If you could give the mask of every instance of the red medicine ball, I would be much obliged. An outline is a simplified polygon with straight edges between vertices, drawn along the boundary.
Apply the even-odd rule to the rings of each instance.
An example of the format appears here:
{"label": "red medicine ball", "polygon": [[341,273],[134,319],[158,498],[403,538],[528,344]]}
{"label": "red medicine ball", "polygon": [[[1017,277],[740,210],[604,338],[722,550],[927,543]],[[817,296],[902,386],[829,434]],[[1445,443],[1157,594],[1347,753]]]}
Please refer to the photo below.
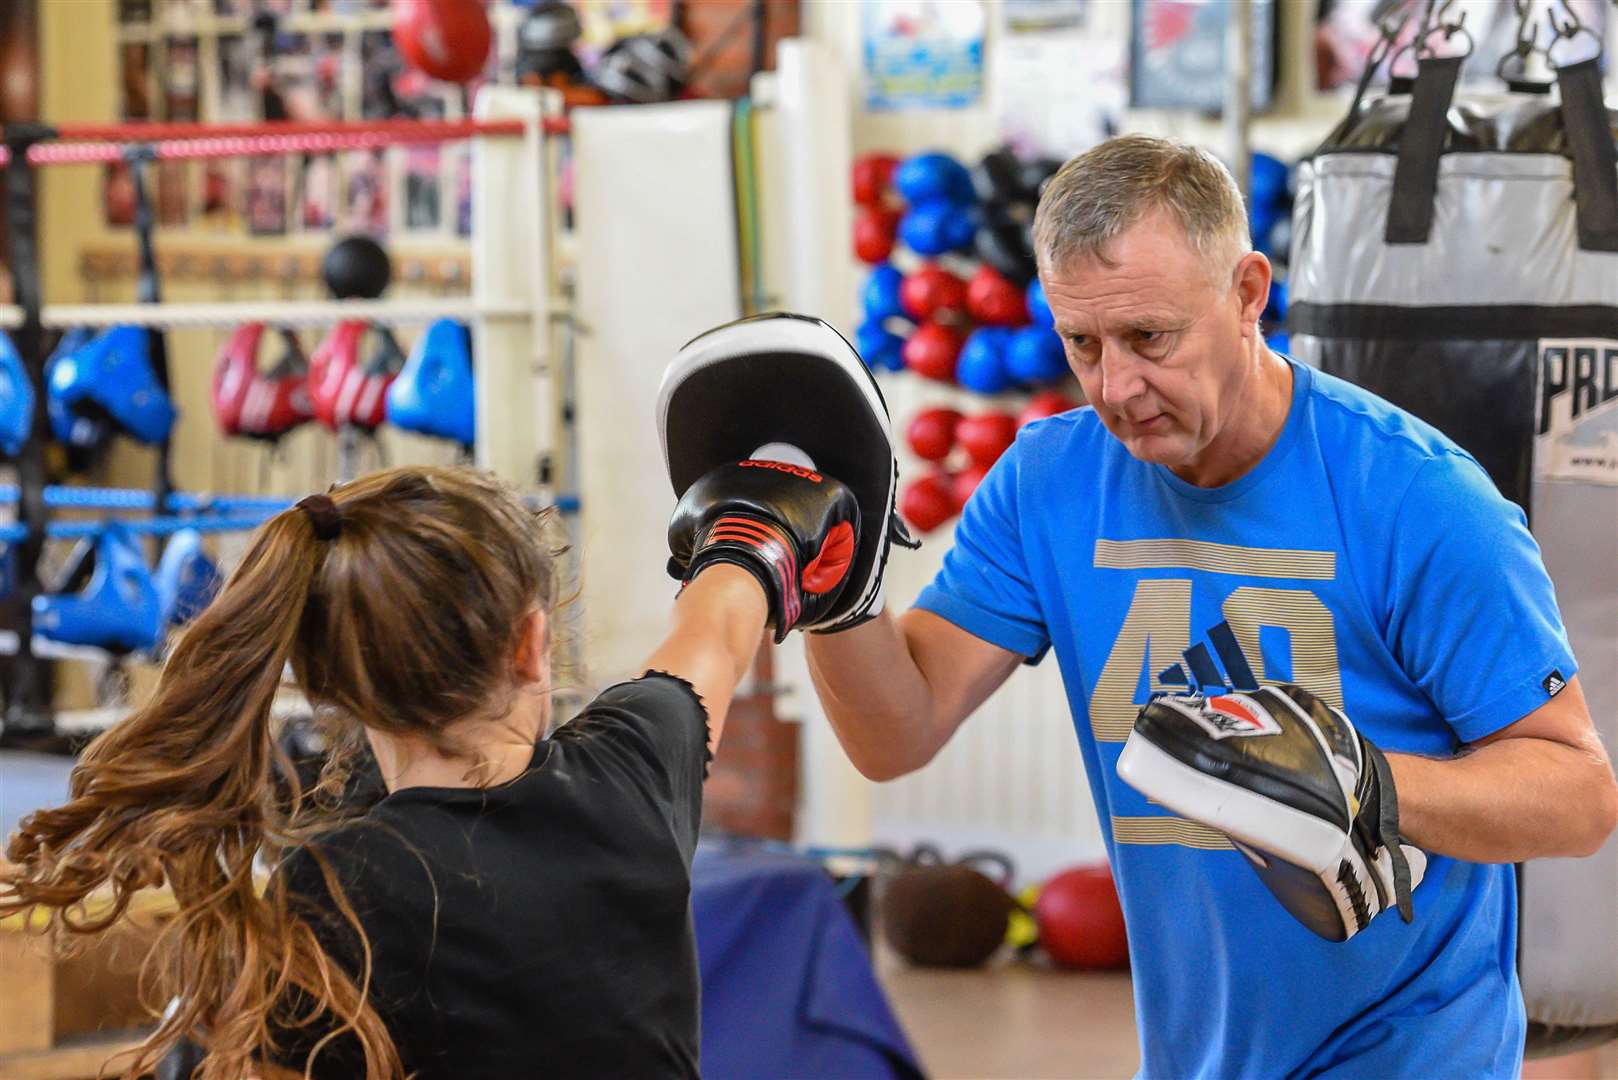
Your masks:
{"label": "red medicine ball", "polygon": [[958,512],[963,511],[970,498],[989,471],[989,466],[972,464],[952,476],[952,495]]}
{"label": "red medicine ball", "polygon": [[961,313],[966,305],[966,285],[959,277],[935,265],[927,265],[904,278],[900,286],[900,303],[907,313],[918,320],[931,318],[944,313]]}
{"label": "red medicine ball", "polygon": [[962,417],[956,410],[945,408],[929,408],[918,413],[910,422],[906,430],[906,439],[911,449],[918,457],[932,461],[940,461],[947,457],[955,443],[955,430]]}
{"label": "red medicine ball", "polygon": [[923,377],[945,382],[953,382],[963,339],[957,331],[937,323],[928,322],[921,325],[905,342],[901,353],[905,367]]}
{"label": "red medicine ball", "polygon": [[857,258],[866,263],[874,265],[887,259],[893,249],[900,218],[899,212],[875,207],[865,207],[858,211],[854,224],[854,250]]}
{"label": "red medicine ball", "polygon": [[974,463],[986,467],[991,466],[1005,450],[1009,448],[1015,440],[1018,425],[1015,417],[1005,412],[986,412],[965,418],[959,425],[956,432],[957,440]]}
{"label": "red medicine ball", "polygon": [[1016,327],[1030,322],[1024,292],[987,265],[982,265],[966,285],[966,308],[971,317],[983,325]]}
{"label": "red medicine ball", "polygon": [[1035,420],[1062,413],[1078,407],[1076,403],[1061,391],[1053,390],[1046,390],[1035,394],[1022,411],[1018,414],[1017,421],[1019,427]]}
{"label": "red medicine ball", "polygon": [[922,533],[930,532],[954,517],[957,512],[954,502],[950,478],[943,474],[933,474],[912,479],[901,492],[899,510],[904,519]]}
{"label": "red medicine ball", "polygon": [[1107,865],[1101,864],[1072,869],[1056,875],[1045,884],[1035,904],[1034,913],[1039,931],[1039,943],[1053,962],[1063,967],[1100,969],[1125,967],[1128,962],[1128,948],[1124,918],[1114,882]]}
{"label": "red medicine ball", "polygon": [[855,159],[852,168],[852,192],[854,203],[864,206],[874,206],[879,204],[891,186],[892,177],[899,163],[897,158],[884,154],[865,154]]}

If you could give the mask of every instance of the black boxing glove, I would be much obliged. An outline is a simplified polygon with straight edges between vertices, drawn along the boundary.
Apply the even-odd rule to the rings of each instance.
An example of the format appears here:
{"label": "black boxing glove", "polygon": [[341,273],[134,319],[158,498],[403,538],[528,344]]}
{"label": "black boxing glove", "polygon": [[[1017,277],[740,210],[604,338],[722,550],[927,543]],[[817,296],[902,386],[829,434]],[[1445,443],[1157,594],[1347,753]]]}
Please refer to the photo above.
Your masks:
{"label": "black boxing glove", "polygon": [[858,544],[860,522],[856,498],[844,484],[810,469],[780,462],[749,460],[714,468],[690,486],[678,503],[669,527],[670,575],[688,585],[706,566],[726,562],[746,568],[760,581],[769,603],[769,619],[777,644],[794,628],[811,628],[826,619],[847,583]]}

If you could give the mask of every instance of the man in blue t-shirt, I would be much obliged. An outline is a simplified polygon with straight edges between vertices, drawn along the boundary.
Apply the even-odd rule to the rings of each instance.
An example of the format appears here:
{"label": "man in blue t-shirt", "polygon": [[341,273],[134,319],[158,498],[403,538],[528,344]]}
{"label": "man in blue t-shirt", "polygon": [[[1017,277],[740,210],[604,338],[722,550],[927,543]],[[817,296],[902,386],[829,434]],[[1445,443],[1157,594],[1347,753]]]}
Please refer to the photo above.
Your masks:
{"label": "man in blue t-shirt", "polygon": [[[810,665],[825,709],[853,762],[871,779],[889,779],[923,766],[1017,666],[1055,649],[1129,928],[1144,1077],[1516,1076],[1521,1066],[1525,1016],[1515,970],[1516,898],[1512,861],[1593,853],[1613,828],[1618,802],[1611,766],[1591,723],[1550,583],[1520,509],[1503,499],[1474,460],[1438,431],[1364,391],[1267,350],[1256,325],[1272,280],[1268,260],[1250,249],[1241,197],[1227,171],[1207,153],[1169,141],[1129,135],[1071,160],[1045,189],[1034,228],[1045,294],[1089,407],[1028,425],[970,500],[942,569],[911,611],[809,641]],[[1426,855],[1425,876],[1413,892],[1414,921],[1380,916],[1344,943],[1324,940],[1287,912],[1222,832],[1171,813],[1119,779],[1116,762],[1139,712],[1186,649],[1226,623],[1261,682],[1295,684],[1342,711],[1368,742],[1386,752],[1403,838]]]}

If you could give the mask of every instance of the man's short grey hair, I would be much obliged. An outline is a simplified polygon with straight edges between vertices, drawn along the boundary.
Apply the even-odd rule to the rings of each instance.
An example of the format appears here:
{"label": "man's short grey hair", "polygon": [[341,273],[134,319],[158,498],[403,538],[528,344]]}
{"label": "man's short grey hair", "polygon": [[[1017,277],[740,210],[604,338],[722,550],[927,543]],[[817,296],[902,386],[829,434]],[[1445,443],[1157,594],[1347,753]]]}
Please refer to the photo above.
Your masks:
{"label": "man's short grey hair", "polygon": [[1242,194],[1228,169],[1211,153],[1181,141],[1137,134],[1114,137],[1068,161],[1046,184],[1038,204],[1033,227],[1034,245],[1040,269],[1063,268],[1078,260],[1095,259],[1108,266],[1105,247],[1140,218],[1160,208],[1179,221],[1192,246],[1207,259],[1211,274],[1224,273],[1251,248],[1250,233]]}

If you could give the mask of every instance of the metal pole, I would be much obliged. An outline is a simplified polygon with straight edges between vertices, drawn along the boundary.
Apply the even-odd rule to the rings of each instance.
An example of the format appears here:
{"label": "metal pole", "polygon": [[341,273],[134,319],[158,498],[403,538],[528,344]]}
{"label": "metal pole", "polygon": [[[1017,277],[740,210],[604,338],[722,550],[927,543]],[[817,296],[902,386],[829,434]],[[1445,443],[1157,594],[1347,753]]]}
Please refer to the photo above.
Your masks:
{"label": "metal pole", "polygon": [[9,603],[8,628],[16,632],[20,646],[7,675],[4,737],[12,745],[53,734],[54,724],[52,709],[53,682],[48,662],[32,654],[32,599],[42,591],[38,570],[49,513],[44,497],[46,476],[45,445],[48,429],[45,389],[45,336],[40,322],[41,300],[35,173],[27,157],[29,146],[50,135],[50,129],[36,123],[6,126],[3,137],[10,151],[7,173],[5,225],[9,233],[13,288],[23,319],[13,338],[34,388],[34,414],[30,436],[15,460],[19,490],[18,519],[29,531],[25,539],[13,546],[17,579]]}
{"label": "metal pole", "polygon": [[1227,16],[1224,48],[1226,77],[1223,116],[1223,130],[1228,162],[1245,200],[1248,195],[1250,183],[1250,136],[1252,73],[1251,57],[1252,17],[1251,0],[1225,0]]}

